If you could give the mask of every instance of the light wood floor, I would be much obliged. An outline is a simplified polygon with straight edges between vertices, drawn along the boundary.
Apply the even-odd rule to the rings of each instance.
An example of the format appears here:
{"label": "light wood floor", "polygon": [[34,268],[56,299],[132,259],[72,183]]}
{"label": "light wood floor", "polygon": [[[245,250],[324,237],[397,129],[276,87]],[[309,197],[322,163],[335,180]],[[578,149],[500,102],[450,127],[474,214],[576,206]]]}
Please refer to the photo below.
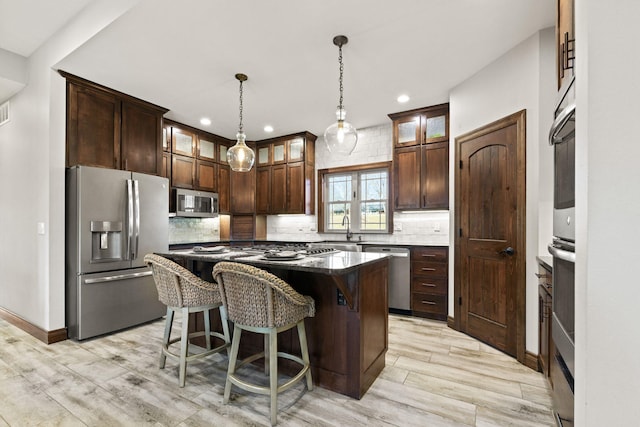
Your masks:
{"label": "light wood floor", "polygon": [[[228,357],[220,355],[191,364],[187,369],[187,386],[181,389],[177,385],[177,364],[169,359],[165,370],[158,370],[158,354],[164,321],[158,321],[115,334],[79,343],[70,340],[50,345],[46,345],[0,319],[0,426],[240,426],[269,425],[267,398],[233,389],[231,402],[224,406],[221,400]],[[285,426],[553,426],[550,392],[542,375],[521,365],[511,358],[465,335],[447,328],[444,323],[400,316],[389,316],[390,334],[386,368],[364,397],[358,401],[318,387],[307,393],[302,383],[282,394],[279,399],[278,425]]]}

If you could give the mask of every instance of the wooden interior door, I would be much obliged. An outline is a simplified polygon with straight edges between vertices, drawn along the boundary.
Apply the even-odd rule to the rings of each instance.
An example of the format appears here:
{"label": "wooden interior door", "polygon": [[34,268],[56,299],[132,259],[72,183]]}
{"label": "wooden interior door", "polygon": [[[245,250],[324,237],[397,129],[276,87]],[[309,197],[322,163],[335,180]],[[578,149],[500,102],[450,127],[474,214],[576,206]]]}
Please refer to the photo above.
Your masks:
{"label": "wooden interior door", "polygon": [[525,125],[525,110],[471,132],[456,139],[456,153],[458,166],[456,173],[456,265],[455,293],[457,300],[455,319],[459,329],[515,357],[524,364],[525,349]]}

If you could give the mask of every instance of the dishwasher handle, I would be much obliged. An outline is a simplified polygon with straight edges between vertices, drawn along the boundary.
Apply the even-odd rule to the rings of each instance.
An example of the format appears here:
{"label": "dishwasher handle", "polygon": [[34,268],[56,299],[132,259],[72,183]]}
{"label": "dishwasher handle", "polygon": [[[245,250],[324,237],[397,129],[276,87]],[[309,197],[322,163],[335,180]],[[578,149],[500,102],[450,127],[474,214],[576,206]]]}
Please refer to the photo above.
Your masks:
{"label": "dishwasher handle", "polygon": [[404,248],[390,247],[364,247],[363,252],[367,252],[380,253],[387,254],[396,257],[409,257],[410,253],[409,249]]}

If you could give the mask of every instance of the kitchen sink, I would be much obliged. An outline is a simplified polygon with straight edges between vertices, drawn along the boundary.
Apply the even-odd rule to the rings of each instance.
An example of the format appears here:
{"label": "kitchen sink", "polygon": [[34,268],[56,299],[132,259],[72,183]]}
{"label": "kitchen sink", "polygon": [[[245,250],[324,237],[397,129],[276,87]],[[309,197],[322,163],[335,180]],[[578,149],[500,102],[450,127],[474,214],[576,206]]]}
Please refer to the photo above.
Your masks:
{"label": "kitchen sink", "polygon": [[353,252],[361,252],[361,246],[354,242],[350,242],[342,240],[324,240],[326,241],[314,242],[310,242],[309,245],[311,247],[334,248],[334,249],[339,250]]}

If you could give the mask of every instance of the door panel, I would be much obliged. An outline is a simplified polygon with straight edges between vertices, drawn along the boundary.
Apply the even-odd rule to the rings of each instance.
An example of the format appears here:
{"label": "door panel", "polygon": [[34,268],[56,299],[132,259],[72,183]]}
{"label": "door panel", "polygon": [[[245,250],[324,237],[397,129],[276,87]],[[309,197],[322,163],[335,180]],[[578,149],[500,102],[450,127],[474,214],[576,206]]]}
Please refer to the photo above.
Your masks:
{"label": "door panel", "polygon": [[421,159],[421,147],[409,147],[394,150],[394,165],[395,171],[394,175],[398,178],[394,181],[395,209],[419,209],[421,206],[420,181]]}
{"label": "door panel", "polygon": [[144,267],[144,256],[149,253],[158,252],[168,250],[168,199],[167,194],[169,186],[168,179],[146,174],[133,173],[132,178],[138,181],[139,188],[140,216],[140,226],[137,257],[132,260],[132,267]]}
{"label": "door panel", "polygon": [[458,169],[456,183],[456,224],[459,228],[456,244],[456,276],[455,288],[460,304],[456,308],[456,323],[461,330],[509,354],[524,360],[525,278],[524,274],[525,252],[525,226],[524,111],[515,114],[457,139]]}

